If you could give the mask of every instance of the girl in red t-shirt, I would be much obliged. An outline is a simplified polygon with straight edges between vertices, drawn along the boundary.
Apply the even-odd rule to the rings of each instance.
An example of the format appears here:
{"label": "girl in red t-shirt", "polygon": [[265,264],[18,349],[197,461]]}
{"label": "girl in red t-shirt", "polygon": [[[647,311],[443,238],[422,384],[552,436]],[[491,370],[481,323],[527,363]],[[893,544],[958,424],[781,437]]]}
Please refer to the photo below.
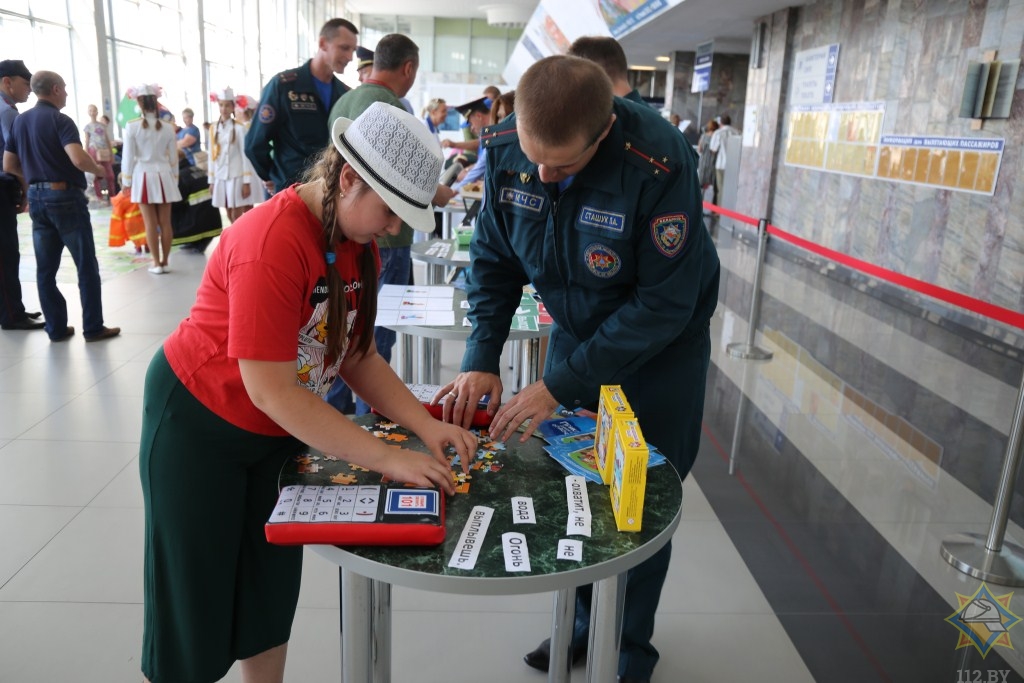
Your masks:
{"label": "girl in red t-shirt", "polygon": [[[454,491],[445,448],[452,445],[466,468],[476,447],[476,437],[460,427],[433,419],[376,351],[373,341],[378,260],[374,238],[398,233],[402,220],[427,233],[434,229],[431,205],[441,167],[440,148],[416,117],[378,102],[353,121],[339,119],[332,129],[332,142],[303,184],[292,186],[246,214],[224,232],[209,261],[189,317],[170,335],[151,363],[146,379],[140,461],[145,507],[145,611],[142,670],[148,680],[216,681],[239,659],[243,680],[281,680],[301,575],[302,547],[270,546],[262,530],[277,499],[277,478],[284,461],[305,445],[401,481]],[[371,404],[417,434],[431,450],[431,456],[384,444],[321,399],[338,375]]]}

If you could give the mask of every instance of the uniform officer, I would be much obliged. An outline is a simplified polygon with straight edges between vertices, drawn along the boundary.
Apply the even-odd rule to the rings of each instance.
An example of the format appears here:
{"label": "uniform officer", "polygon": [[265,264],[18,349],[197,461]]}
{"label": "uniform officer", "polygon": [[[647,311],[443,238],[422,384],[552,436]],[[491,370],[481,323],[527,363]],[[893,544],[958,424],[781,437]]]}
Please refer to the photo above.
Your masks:
{"label": "uniform officer", "polygon": [[[447,394],[445,417],[466,426],[479,399],[486,394],[497,407],[503,389],[499,374],[499,359],[523,286],[532,282],[554,320],[543,379],[529,385],[496,411],[490,433],[507,440],[525,420],[530,420],[524,439],[559,406],[595,408],[601,384],[621,384],[648,441],[661,449],[683,477],[688,473],[698,449],[710,348],[709,322],[717,304],[720,261],[702,222],[695,154],[685,141],[653,110],[613,96],[610,80],[595,63],[571,56],[554,56],[531,65],[516,87],[516,114],[483,132],[487,151],[486,201],[473,236],[467,292],[473,326],[459,375],[434,398]],[[659,655],[651,643],[655,613],[671,556],[670,545],[628,573],[618,675],[622,682],[649,681]],[[589,616],[589,591],[578,593],[572,653],[576,659],[585,651]],[[526,656],[531,667],[548,668],[548,642]]]}
{"label": "uniform officer", "polygon": [[364,47],[360,46],[356,49],[357,65],[357,73],[359,82],[364,83],[371,75],[374,63],[374,51]]}
{"label": "uniform officer", "polygon": [[349,88],[333,75],[342,72],[351,60],[356,47],[357,28],[350,21],[335,18],[326,22],[320,31],[317,54],[302,66],[279,73],[264,88],[256,116],[246,136],[245,149],[256,173],[263,181],[268,192],[273,193],[297,182],[312,160],[329,142],[328,114],[335,103]]}
{"label": "uniform officer", "polygon": [[[7,330],[23,330],[42,329],[44,324],[39,318],[40,312],[27,313],[22,301],[22,290],[19,277],[20,255],[17,227],[17,215],[24,209],[25,203],[23,188],[15,175],[0,173],[0,328]],[[30,91],[31,74],[22,60],[2,60],[0,64],[0,153],[1,157],[15,118],[19,115],[15,105],[26,102]]]}

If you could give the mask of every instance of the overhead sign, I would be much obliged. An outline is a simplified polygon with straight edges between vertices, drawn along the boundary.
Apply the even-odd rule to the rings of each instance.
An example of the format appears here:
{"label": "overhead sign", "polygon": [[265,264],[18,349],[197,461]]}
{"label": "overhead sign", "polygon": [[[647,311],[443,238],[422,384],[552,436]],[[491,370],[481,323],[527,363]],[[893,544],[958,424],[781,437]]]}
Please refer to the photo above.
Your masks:
{"label": "overhead sign", "polygon": [[691,88],[692,93],[705,92],[710,88],[711,72],[713,57],[713,41],[699,44],[696,48],[693,77]]}

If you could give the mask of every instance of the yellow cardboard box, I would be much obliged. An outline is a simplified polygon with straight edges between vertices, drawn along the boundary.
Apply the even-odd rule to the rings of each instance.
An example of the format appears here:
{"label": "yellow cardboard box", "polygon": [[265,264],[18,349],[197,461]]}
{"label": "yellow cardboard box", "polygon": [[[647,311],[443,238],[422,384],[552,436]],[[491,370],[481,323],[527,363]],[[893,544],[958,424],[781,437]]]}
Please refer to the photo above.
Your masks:
{"label": "yellow cardboard box", "polygon": [[600,392],[599,405],[594,450],[595,460],[603,482],[609,485],[612,475],[612,466],[614,458],[613,446],[614,426],[614,421],[635,417],[620,385],[602,385]]}
{"label": "yellow cardboard box", "polygon": [[614,454],[613,473],[610,488],[611,502],[618,530],[623,531],[640,531],[642,522],[649,451],[638,422],[634,419],[628,418],[615,422],[612,445]]}

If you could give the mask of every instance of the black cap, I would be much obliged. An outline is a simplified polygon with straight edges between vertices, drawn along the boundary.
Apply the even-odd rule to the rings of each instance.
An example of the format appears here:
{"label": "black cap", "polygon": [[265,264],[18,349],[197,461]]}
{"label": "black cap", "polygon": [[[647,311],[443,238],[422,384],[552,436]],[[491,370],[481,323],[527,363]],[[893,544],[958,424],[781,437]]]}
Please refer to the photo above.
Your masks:
{"label": "black cap", "polygon": [[374,52],[359,45],[356,49],[356,55],[358,60],[357,65],[357,71],[367,67],[372,67],[374,58]]}
{"label": "black cap", "polygon": [[478,111],[485,113],[489,113],[490,109],[488,104],[489,98],[482,97],[472,101],[455,107],[458,112],[467,118],[473,113]]}
{"label": "black cap", "polygon": [[21,77],[30,81],[32,75],[22,60],[4,60],[0,62],[0,78],[5,77]]}

